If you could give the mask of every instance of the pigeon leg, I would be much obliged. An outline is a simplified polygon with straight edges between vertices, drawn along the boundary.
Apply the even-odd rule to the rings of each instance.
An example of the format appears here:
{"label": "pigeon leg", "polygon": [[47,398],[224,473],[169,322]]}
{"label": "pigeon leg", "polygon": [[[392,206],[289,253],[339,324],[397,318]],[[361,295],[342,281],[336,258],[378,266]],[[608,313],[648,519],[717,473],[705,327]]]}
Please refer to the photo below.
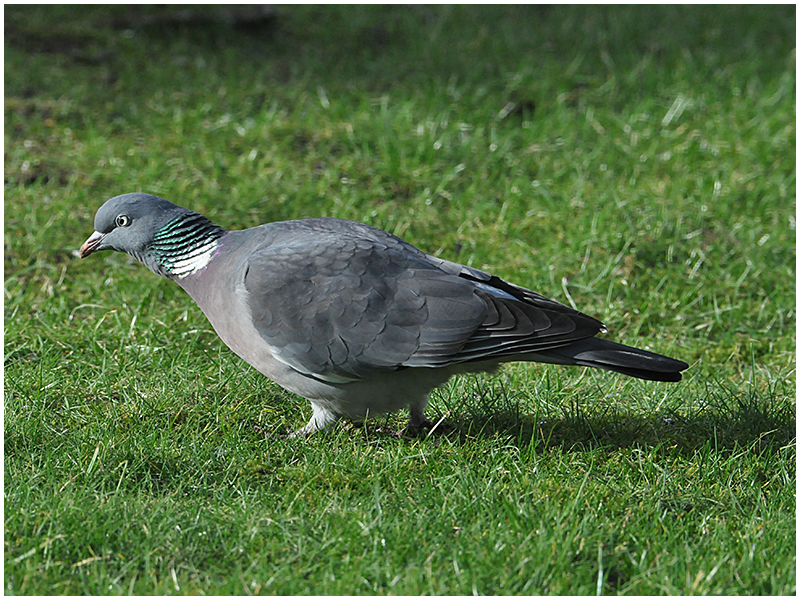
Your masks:
{"label": "pigeon leg", "polygon": [[427,394],[422,401],[409,405],[409,411],[410,415],[409,420],[404,432],[409,435],[417,435],[425,429],[431,429],[435,424],[427,418],[424,413],[425,408],[428,402]]}
{"label": "pigeon leg", "polygon": [[316,403],[312,402],[313,413],[311,418],[305,426],[292,434],[290,437],[304,437],[321,430],[338,420],[338,416],[327,408]]}

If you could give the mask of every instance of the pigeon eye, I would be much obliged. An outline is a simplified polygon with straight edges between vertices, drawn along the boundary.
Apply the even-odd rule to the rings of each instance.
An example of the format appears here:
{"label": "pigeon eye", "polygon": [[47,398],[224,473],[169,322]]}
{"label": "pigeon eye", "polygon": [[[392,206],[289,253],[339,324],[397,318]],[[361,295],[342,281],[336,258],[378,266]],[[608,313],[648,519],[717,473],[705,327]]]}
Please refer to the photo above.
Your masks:
{"label": "pigeon eye", "polygon": [[117,215],[115,223],[117,227],[126,227],[130,224],[131,220],[128,216],[129,215],[122,214],[118,216]]}

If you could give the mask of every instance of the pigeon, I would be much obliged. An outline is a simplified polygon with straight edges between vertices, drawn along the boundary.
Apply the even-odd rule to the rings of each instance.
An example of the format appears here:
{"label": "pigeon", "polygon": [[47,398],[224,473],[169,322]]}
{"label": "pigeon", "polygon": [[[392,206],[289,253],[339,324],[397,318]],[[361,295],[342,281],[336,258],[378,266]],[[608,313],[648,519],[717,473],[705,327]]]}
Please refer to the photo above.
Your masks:
{"label": "pigeon", "polygon": [[353,421],[409,408],[408,432],[419,432],[434,425],[424,415],[430,392],[455,375],[467,372],[493,372],[503,362],[524,361],[593,367],[647,380],[678,382],[688,363],[597,337],[607,330],[600,321],[549,298],[478,269],[432,256],[387,232],[365,224],[334,218],[313,218],[270,223],[243,230],[225,230],[202,215],[158,197],[142,193],[128,193],[108,199],[95,214],[94,231],[78,251],[81,259],[104,249],[125,252],[157,274],[175,281],[199,306],[223,342],[247,363],[280,386],[311,401],[313,415],[295,435],[310,435],[343,418]]}

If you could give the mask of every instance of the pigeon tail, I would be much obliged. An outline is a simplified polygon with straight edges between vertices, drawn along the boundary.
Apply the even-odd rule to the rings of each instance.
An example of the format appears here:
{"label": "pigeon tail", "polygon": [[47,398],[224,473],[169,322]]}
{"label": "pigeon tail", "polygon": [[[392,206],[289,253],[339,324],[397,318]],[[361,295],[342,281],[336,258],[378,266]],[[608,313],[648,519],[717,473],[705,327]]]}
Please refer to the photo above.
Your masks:
{"label": "pigeon tail", "polygon": [[690,366],[685,362],[654,353],[607,340],[596,338],[590,338],[539,354],[559,362],[608,370],[645,380],[675,382],[682,380],[681,372]]}

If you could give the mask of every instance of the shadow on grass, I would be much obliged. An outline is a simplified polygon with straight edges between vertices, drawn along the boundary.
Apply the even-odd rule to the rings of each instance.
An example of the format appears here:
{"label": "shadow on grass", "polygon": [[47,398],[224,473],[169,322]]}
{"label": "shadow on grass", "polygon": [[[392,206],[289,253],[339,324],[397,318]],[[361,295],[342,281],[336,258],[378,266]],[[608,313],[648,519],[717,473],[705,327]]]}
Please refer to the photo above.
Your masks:
{"label": "shadow on grass", "polygon": [[759,398],[753,395],[740,394],[726,399],[712,399],[690,414],[660,413],[650,416],[630,413],[614,407],[592,412],[584,411],[577,403],[564,409],[561,417],[540,419],[509,408],[494,412],[451,417],[444,421],[446,435],[463,443],[474,439],[504,436],[510,444],[523,448],[533,445],[540,451],[555,448],[576,452],[599,448],[612,449],[641,447],[690,454],[703,446],[724,454],[750,447],[754,451],[776,451],[796,441],[796,422],[795,407],[789,398]]}

